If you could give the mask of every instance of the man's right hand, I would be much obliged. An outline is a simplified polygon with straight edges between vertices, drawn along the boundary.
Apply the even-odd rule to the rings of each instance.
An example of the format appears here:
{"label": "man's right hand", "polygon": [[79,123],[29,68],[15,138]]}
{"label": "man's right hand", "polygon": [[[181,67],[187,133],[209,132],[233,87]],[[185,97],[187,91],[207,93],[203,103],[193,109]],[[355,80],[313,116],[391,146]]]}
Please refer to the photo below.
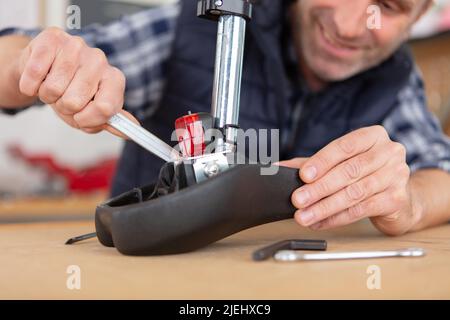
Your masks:
{"label": "man's right hand", "polygon": [[120,135],[106,124],[110,117],[119,112],[124,113],[133,121],[137,122],[131,115],[121,110],[123,106],[125,86],[125,77],[121,71],[109,64],[105,55],[102,50],[89,47],[82,38],[70,35],[57,28],[48,28],[31,41],[27,47],[23,49],[19,58],[18,66],[19,90],[23,95],[39,98],[42,102],[50,104],[59,117],[71,126],[89,133],[96,133],[105,129],[115,134]]}

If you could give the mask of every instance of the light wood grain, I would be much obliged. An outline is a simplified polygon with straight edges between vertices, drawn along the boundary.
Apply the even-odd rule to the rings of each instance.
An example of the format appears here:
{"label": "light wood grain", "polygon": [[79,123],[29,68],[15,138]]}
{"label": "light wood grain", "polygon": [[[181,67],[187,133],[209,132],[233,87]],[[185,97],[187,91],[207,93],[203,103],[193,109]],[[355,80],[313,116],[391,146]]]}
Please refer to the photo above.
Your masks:
{"label": "light wood grain", "polygon": [[[180,255],[157,257],[133,257],[120,255],[115,249],[101,246],[96,239],[66,247],[63,241],[72,236],[93,231],[95,227],[90,223],[67,223],[8,225],[0,225],[0,298],[56,298],[73,299],[90,298],[209,299],[282,299],[339,298],[450,298],[450,225],[395,238],[380,235],[367,221],[331,232],[313,233],[299,227],[291,220],[258,227],[242,232],[196,252]],[[422,258],[400,258],[326,262],[278,263],[274,261],[258,262],[251,261],[251,253],[258,248],[276,241],[291,238],[322,238],[328,240],[329,251],[394,249],[412,247],[424,247],[427,251],[427,256]],[[66,270],[69,265],[78,265],[81,269],[81,290],[67,290],[66,285]],[[368,290],[366,284],[368,266],[375,264],[381,268],[382,290]]]}
{"label": "light wood grain", "polygon": [[73,195],[66,197],[42,198],[22,198],[7,200],[9,199],[1,199],[0,204],[0,223],[38,222],[65,220],[93,220],[95,213],[96,206],[107,198],[107,194],[103,193],[97,193],[92,195],[78,196]]}

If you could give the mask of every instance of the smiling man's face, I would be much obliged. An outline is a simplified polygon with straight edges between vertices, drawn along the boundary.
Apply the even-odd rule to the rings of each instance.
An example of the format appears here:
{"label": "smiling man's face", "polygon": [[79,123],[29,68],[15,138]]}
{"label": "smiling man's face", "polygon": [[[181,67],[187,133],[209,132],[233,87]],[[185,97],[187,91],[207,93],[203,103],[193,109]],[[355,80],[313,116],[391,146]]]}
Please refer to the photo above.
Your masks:
{"label": "smiling man's face", "polygon": [[[426,9],[430,1],[424,0],[297,0],[291,11],[292,26],[298,54],[302,62],[317,79],[326,82],[343,80],[372,67],[383,61],[393,53],[407,38],[412,25]],[[380,29],[369,28],[368,23],[372,13],[367,9],[373,5],[377,5],[380,13]]]}

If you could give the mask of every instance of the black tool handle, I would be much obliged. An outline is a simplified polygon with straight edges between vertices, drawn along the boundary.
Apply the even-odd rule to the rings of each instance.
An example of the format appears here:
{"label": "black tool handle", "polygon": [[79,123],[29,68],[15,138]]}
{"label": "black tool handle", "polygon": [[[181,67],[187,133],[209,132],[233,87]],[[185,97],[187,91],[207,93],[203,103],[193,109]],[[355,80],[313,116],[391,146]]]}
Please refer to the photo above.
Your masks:
{"label": "black tool handle", "polygon": [[283,250],[304,250],[319,251],[323,251],[327,249],[327,243],[325,240],[305,239],[294,239],[290,240],[283,240],[257,250],[253,253],[252,257],[254,261],[261,261],[266,260],[275,255],[278,251]]}

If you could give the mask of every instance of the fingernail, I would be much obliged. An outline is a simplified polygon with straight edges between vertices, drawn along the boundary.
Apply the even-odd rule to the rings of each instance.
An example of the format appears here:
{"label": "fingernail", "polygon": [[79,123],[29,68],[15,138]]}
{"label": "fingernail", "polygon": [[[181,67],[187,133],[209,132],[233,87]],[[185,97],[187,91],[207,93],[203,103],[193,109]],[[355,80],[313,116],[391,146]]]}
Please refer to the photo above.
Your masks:
{"label": "fingernail", "polygon": [[317,169],[313,166],[307,166],[303,171],[303,176],[309,180],[314,180],[317,174]]}
{"label": "fingernail", "polygon": [[297,192],[296,196],[296,200],[301,207],[305,207],[307,206],[310,199],[310,195],[308,191],[304,190],[301,190]]}
{"label": "fingernail", "polygon": [[314,215],[311,211],[307,210],[300,214],[300,218],[302,225],[306,226],[309,225],[312,221],[314,217]]}

